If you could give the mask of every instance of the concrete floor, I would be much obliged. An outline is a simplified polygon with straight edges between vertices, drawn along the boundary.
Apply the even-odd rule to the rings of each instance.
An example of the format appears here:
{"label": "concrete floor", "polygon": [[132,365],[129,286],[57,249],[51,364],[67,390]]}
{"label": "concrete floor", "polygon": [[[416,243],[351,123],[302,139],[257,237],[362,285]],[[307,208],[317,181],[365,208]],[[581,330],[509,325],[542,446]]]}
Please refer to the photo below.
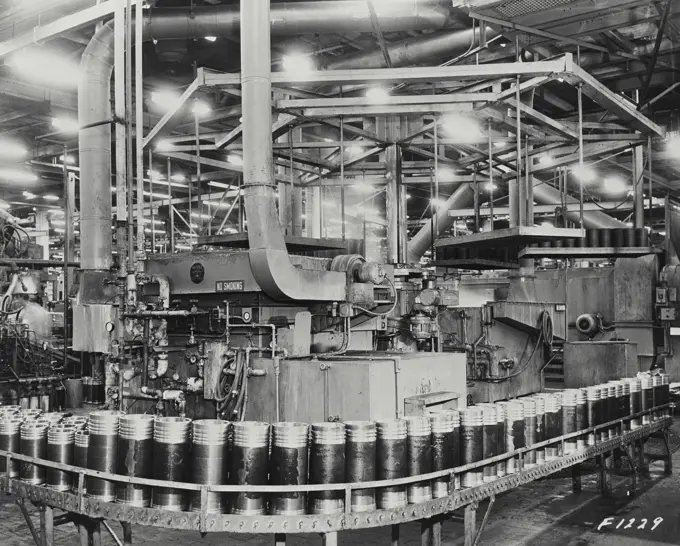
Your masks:
{"label": "concrete floor", "polygon": [[[649,476],[642,477],[638,484],[638,495],[634,498],[629,495],[630,478],[613,477],[614,493],[611,498],[601,497],[597,492],[595,473],[583,476],[583,493],[571,493],[571,478],[544,479],[498,497],[481,539],[480,546],[634,546],[654,544],[680,545],[680,451],[674,455],[674,474],[668,478],[663,475],[663,462],[651,464]],[[172,532],[154,528],[134,527],[133,543],[154,546],[215,546],[225,544],[256,546],[273,544],[273,537],[258,535],[215,534],[202,538],[195,532]],[[0,497],[0,546],[32,546],[33,541],[13,497]],[[358,546],[364,544],[390,544],[389,528],[340,533],[339,544]],[[463,545],[462,514],[456,514],[444,523],[441,537],[445,546]],[[55,529],[55,544],[59,546],[80,544],[74,526],[70,524]],[[420,542],[419,524],[402,525],[401,545],[418,546]],[[319,536],[289,536],[289,545],[321,545]],[[107,546],[116,544],[102,528],[102,544]],[[607,517],[615,518],[612,525],[598,531],[597,527]],[[654,518],[664,518],[655,530],[651,531]],[[482,517],[487,504],[483,504],[478,512],[479,521]],[[120,525],[112,523],[113,529],[122,536]],[[623,529],[633,517],[636,522],[628,529]],[[676,421],[673,429],[680,433],[680,421]],[[643,518],[647,518],[645,529],[639,529]],[[37,512],[33,508],[34,520],[37,526]],[[615,528],[622,519],[626,520],[619,529]]]}

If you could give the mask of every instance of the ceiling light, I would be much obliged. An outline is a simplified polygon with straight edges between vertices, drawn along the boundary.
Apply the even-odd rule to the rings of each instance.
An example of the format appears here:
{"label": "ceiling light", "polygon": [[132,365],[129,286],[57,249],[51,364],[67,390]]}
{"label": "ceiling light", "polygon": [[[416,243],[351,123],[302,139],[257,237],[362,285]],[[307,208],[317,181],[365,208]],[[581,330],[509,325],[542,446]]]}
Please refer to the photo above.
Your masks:
{"label": "ceiling light", "polygon": [[80,79],[79,64],[73,60],[46,47],[21,51],[12,56],[5,64],[11,67],[14,71],[29,79],[52,86],[67,87],[76,87]]}
{"label": "ceiling light", "polygon": [[446,204],[446,200],[439,198],[432,198],[430,201],[432,206],[437,209],[444,207]]}
{"label": "ceiling light", "polygon": [[628,188],[625,180],[619,176],[614,175],[606,177],[603,182],[603,191],[607,193],[617,194],[626,192]]}
{"label": "ceiling light", "polygon": [[180,95],[175,92],[171,90],[158,90],[152,92],[150,96],[152,102],[156,104],[164,109],[168,111],[174,109],[178,108],[181,104],[180,99]]}
{"label": "ceiling light", "polygon": [[363,147],[358,145],[350,145],[347,149],[348,154],[349,154],[353,156],[360,155],[363,151]]}
{"label": "ceiling light", "polygon": [[493,147],[497,148],[501,148],[505,146],[506,146],[507,142],[504,140],[495,140],[497,141],[493,141]]}
{"label": "ceiling light", "polygon": [[211,217],[210,215],[196,212],[192,212],[191,215],[193,217],[206,219],[210,219]]}
{"label": "ceiling light", "polygon": [[410,194],[406,194],[406,198],[407,200],[411,198],[411,195]]}
{"label": "ceiling light", "polygon": [[485,185],[485,189],[488,191],[493,191],[497,189],[497,187],[494,183],[490,182]]}
{"label": "ceiling light", "polygon": [[207,115],[211,112],[211,107],[207,102],[199,100],[195,100],[192,107],[192,112],[195,116],[199,117],[203,117]]}
{"label": "ceiling light", "polygon": [[48,201],[57,201],[61,198],[59,196],[48,194],[49,195],[44,195],[43,198],[44,199]]}
{"label": "ceiling light", "polygon": [[283,56],[282,61],[282,66],[283,70],[296,77],[302,77],[307,75],[314,70],[314,66],[310,58],[307,56],[299,54],[292,54]]}
{"label": "ceiling light", "polygon": [[231,154],[227,157],[227,161],[233,165],[238,166],[242,166],[243,164],[243,160],[242,156],[240,156],[233,154]]}
{"label": "ceiling light", "polygon": [[153,169],[147,169],[147,173],[152,181],[161,179],[163,176],[160,172],[160,171]]}
{"label": "ceiling light", "polygon": [[184,182],[186,179],[185,175],[181,173],[176,173],[171,176],[171,180],[175,181],[176,182]]}
{"label": "ceiling light", "polygon": [[476,120],[470,117],[459,115],[449,115],[442,118],[440,122],[443,130],[447,135],[458,143],[464,144],[477,142],[483,136]]}
{"label": "ceiling light", "polygon": [[666,236],[666,231],[660,231],[657,233],[661,236]]}
{"label": "ceiling light", "polygon": [[666,148],[667,152],[674,156],[676,158],[680,158],[680,135],[675,135],[668,138],[666,142]]}
{"label": "ceiling light", "polygon": [[538,160],[540,165],[547,166],[548,166],[552,165],[554,161],[553,157],[549,154],[540,155]]}
{"label": "ceiling light", "polygon": [[0,168],[0,178],[7,179],[11,180],[11,181],[20,183],[25,182],[35,182],[39,179],[35,174],[29,171],[14,169]]}
{"label": "ceiling light", "polygon": [[332,143],[333,141],[333,139],[329,138],[324,138],[323,141],[327,143]]}
{"label": "ceiling light", "polygon": [[[66,158],[66,164],[73,164],[75,163],[75,159],[73,156],[69,155],[67,155]],[[63,154],[59,156],[59,162],[60,160],[63,164],[64,162],[64,156]]]}
{"label": "ceiling light", "polygon": [[388,92],[385,89],[378,87],[368,89],[365,96],[372,102],[381,103],[386,102],[390,96]]}
{"label": "ceiling light", "polygon": [[70,133],[74,133],[78,132],[79,128],[78,121],[71,118],[57,117],[52,118],[52,126],[56,129],[61,132]]}
{"label": "ceiling light", "polygon": [[167,194],[151,193],[147,191],[142,192],[145,196],[149,196],[161,199],[166,199],[168,198]]}
{"label": "ceiling light", "polygon": [[206,36],[203,38],[207,41],[211,42],[215,42],[217,39],[217,37],[215,36]]}
{"label": "ceiling light", "polygon": [[2,141],[4,142],[0,142],[0,155],[4,157],[20,157],[24,156],[27,152],[26,148],[19,144],[12,142]]}
{"label": "ceiling light", "polygon": [[231,186],[228,185],[220,182],[210,181],[209,180],[208,185],[211,186],[216,187],[224,189],[229,189]]}
{"label": "ceiling light", "polygon": [[440,182],[451,182],[455,181],[455,173],[453,169],[449,167],[442,167],[437,170],[437,180]]}
{"label": "ceiling light", "polygon": [[165,151],[169,150],[173,148],[174,144],[167,140],[160,140],[156,145],[156,150],[159,151]]}
{"label": "ceiling light", "polygon": [[572,168],[572,174],[582,183],[587,184],[592,182],[595,180],[596,174],[593,168],[586,165],[577,165]]}
{"label": "ceiling light", "polygon": [[23,197],[29,200],[33,199],[37,197],[37,195],[27,191],[23,191],[22,193]]}
{"label": "ceiling light", "polygon": [[625,223],[626,227],[630,227],[628,228],[634,227],[634,223],[632,222],[627,222]]}

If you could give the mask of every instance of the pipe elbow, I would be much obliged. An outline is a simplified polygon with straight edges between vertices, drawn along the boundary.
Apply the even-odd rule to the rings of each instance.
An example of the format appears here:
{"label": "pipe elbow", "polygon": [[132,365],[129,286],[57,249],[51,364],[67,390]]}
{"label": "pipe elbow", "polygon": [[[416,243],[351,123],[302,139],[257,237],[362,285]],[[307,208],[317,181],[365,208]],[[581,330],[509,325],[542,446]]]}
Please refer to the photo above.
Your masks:
{"label": "pipe elbow", "polygon": [[169,279],[166,275],[162,274],[155,274],[150,277],[152,282],[159,285],[159,297],[162,301],[163,309],[170,309],[170,283]]}

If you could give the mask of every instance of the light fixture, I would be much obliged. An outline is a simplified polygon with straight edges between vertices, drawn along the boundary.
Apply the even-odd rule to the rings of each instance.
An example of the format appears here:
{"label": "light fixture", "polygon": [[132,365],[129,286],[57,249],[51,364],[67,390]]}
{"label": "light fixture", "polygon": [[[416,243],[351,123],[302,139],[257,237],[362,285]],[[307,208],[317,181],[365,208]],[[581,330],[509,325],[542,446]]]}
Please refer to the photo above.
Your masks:
{"label": "light fixture", "polygon": [[27,152],[26,148],[19,144],[14,142],[6,141],[2,141],[0,144],[0,156],[7,157],[20,157],[24,156]]}
{"label": "light fixture", "polygon": [[490,192],[496,190],[497,188],[497,187],[494,183],[490,182],[489,182],[485,185],[485,189]]}
{"label": "light fixture", "polygon": [[603,191],[607,193],[616,194],[623,193],[627,191],[627,184],[625,180],[619,176],[613,175],[605,178],[603,182]]}
{"label": "light fixture", "polygon": [[52,120],[52,126],[56,129],[61,132],[70,133],[74,133],[78,132],[79,128],[78,121],[71,118],[59,117],[53,117]]}
{"label": "light fixture", "polygon": [[584,184],[590,183],[594,181],[596,177],[596,173],[592,167],[585,165],[577,165],[572,168],[572,173],[577,180]]}
{"label": "light fixture", "polygon": [[38,180],[38,177],[33,173],[29,171],[14,169],[4,168],[0,168],[0,178],[12,180],[14,182],[22,183],[35,182]]}
{"label": "light fixture", "polygon": [[15,72],[30,80],[43,83],[49,86],[66,87],[76,87],[80,78],[79,64],[72,60],[48,47],[31,49],[18,52],[5,62]]}
{"label": "light fixture", "polygon": [[37,197],[37,195],[27,191],[23,191],[22,194],[25,199],[30,200],[31,200]]}
{"label": "light fixture", "polygon": [[180,96],[175,92],[171,90],[166,89],[162,90],[153,91],[150,96],[152,102],[156,104],[162,108],[167,111],[180,107]]}
{"label": "light fixture", "polygon": [[48,201],[57,201],[61,198],[60,197],[52,194],[46,194],[48,195],[43,195],[43,199],[44,199]]}
{"label": "light fixture", "polygon": [[282,59],[282,66],[283,70],[296,77],[302,77],[307,75],[314,70],[314,66],[311,60],[308,56],[300,54],[290,54],[288,55],[284,55]]}
{"label": "light fixture", "polygon": [[661,236],[664,236],[665,238],[666,234],[666,231],[660,231],[657,233]]}
{"label": "light fixture", "polygon": [[147,173],[152,181],[161,179],[163,176],[160,172],[160,171],[153,169],[147,169]]}
{"label": "light fixture", "polygon": [[554,160],[551,154],[544,154],[540,156],[539,157],[539,164],[545,166],[549,166],[553,164]]}
{"label": "light fixture", "polygon": [[167,140],[164,139],[157,142],[156,147],[155,147],[157,151],[167,151],[173,148],[174,144]]}
{"label": "light fixture", "polygon": [[197,117],[203,117],[207,115],[211,112],[211,107],[207,102],[200,100],[194,100],[192,107],[192,113]]}
{"label": "light fixture", "polygon": [[168,198],[167,194],[151,193],[147,191],[144,191],[143,193],[144,195],[161,199],[166,199]]}
{"label": "light fixture", "polygon": [[350,156],[355,156],[360,155],[363,151],[363,147],[362,147],[358,145],[350,145],[347,149],[348,154],[352,155]]}
{"label": "light fixture", "polygon": [[496,148],[501,148],[505,146],[506,146],[507,142],[504,140],[496,140],[491,144]]}
{"label": "light fixture", "polygon": [[[66,155],[66,164],[73,164],[75,163],[75,159],[74,157],[70,155]],[[60,160],[63,164],[64,162],[64,156],[63,154],[59,156],[59,162]]]}
{"label": "light fixture", "polygon": [[390,96],[388,92],[384,88],[378,87],[375,87],[368,89],[365,95],[371,102],[380,103],[386,102]]}
{"label": "light fixture", "polygon": [[231,164],[237,166],[242,166],[243,164],[243,160],[242,156],[237,155],[233,154],[231,154],[227,157],[227,161]]}
{"label": "light fixture", "polygon": [[439,122],[445,134],[456,142],[462,144],[478,142],[481,139],[482,135],[479,125],[475,119],[467,116],[452,114],[443,117]]}
{"label": "light fixture", "polygon": [[440,182],[455,182],[456,176],[454,170],[450,167],[442,167],[437,170],[437,180]]}
{"label": "light fixture", "polygon": [[430,201],[432,206],[437,209],[439,209],[445,206],[447,202],[443,199],[439,198],[432,198]]}
{"label": "light fixture", "polygon": [[211,186],[224,189],[228,189],[231,187],[228,185],[220,182],[210,181],[209,180],[208,185]]}
{"label": "light fixture", "polygon": [[181,173],[177,173],[172,175],[171,176],[171,180],[175,181],[176,182],[184,182],[186,179],[185,175]]}
{"label": "light fixture", "polygon": [[411,198],[411,195],[410,194],[406,194],[406,198],[407,200]]}
{"label": "light fixture", "polygon": [[629,221],[625,223],[626,227],[632,228],[633,226],[634,228],[634,223]]}
{"label": "light fixture", "polygon": [[333,141],[333,139],[329,138],[324,138],[323,141],[327,143],[332,143]]}
{"label": "light fixture", "polygon": [[210,215],[202,213],[194,212],[192,212],[191,215],[193,217],[205,219],[210,219],[211,217]]}
{"label": "light fixture", "polygon": [[666,142],[666,151],[670,154],[675,158],[680,159],[680,135],[675,135],[668,138]]}
{"label": "light fixture", "polygon": [[217,39],[217,37],[215,36],[206,36],[203,38],[207,41],[211,42],[215,42]]}

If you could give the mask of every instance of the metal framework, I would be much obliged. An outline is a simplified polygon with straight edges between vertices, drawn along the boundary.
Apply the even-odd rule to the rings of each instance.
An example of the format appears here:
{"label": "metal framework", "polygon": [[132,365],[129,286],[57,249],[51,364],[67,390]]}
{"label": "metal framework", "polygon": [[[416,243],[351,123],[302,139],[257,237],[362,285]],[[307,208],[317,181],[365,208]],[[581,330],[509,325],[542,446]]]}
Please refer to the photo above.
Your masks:
{"label": "metal framework", "polygon": [[[287,486],[213,486],[125,477],[2,451],[0,457],[4,457],[8,465],[13,460],[73,473],[78,476],[77,493],[63,493],[41,486],[35,486],[7,476],[0,477],[0,486],[5,492],[38,504],[46,517],[38,546],[52,545],[46,531],[54,526],[50,520],[55,508],[100,522],[107,519],[129,524],[206,532],[264,533],[273,534],[277,545],[285,544],[285,535],[289,533],[321,533],[326,544],[336,544],[338,531],[391,526],[398,542],[398,524],[420,520],[431,546],[440,546],[441,516],[465,507],[465,546],[475,545],[482,530],[476,530],[475,514],[480,502],[490,498],[492,504],[496,495],[570,467],[575,467],[589,459],[599,456],[601,463],[600,487],[604,494],[610,490],[610,459],[615,449],[622,449],[634,460],[634,445],[642,449],[642,442],[654,433],[662,433],[668,450],[664,468],[668,474],[672,469],[667,433],[673,419],[662,416],[672,407],[668,404],[604,424],[461,467],[402,479],[343,484]],[[393,509],[362,513],[351,513],[351,495],[356,490],[398,486],[447,477],[452,485],[461,474],[509,459],[517,460],[519,472],[480,486],[454,491],[447,497]],[[276,516],[248,516],[213,514],[207,512],[209,492],[234,493],[243,492],[271,494],[289,492],[331,491],[344,491],[345,513],[334,515]],[[199,491],[201,495],[201,512],[178,512],[103,502],[88,498],[84,491],[86,477],[95,477],[119,483],[153,487],[169,487],[186,491]],[[565,441],[586,437],[596,430],[611,428],[647,414],[656,416],[653,422],[588,448],[530,468],[524,465],[528,453],[551,446],[560,446],[563,454]],[[577,470],[574,474],[574,486],[580,488],[580,477]],[[633,473],[633,491],[635,490],[637,475]]]}

